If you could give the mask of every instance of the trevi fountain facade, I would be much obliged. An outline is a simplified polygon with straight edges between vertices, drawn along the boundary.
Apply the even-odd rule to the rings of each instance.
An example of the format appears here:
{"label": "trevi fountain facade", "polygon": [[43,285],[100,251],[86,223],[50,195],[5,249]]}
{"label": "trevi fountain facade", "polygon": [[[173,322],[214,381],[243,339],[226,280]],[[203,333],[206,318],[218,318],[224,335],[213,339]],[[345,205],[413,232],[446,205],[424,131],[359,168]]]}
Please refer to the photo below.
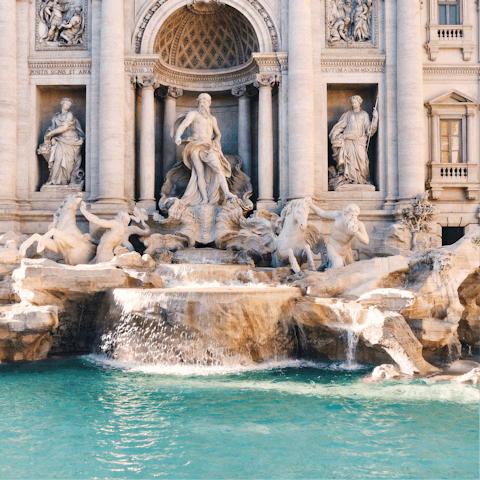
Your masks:
{"label": "trevi fountain facade", "polygon": [[[382,366],[377,376],[436,375],[445,364],[479,351],[479,78],[479,6],[477,1],[397,0],[2,0],[0,4],[0,362],[36,360],[55,355],[103,350],[106,355],[141,362],[245,364],[288,358],[347,360]],[[470,361],[467,380],[477,382],[480,370]]]}

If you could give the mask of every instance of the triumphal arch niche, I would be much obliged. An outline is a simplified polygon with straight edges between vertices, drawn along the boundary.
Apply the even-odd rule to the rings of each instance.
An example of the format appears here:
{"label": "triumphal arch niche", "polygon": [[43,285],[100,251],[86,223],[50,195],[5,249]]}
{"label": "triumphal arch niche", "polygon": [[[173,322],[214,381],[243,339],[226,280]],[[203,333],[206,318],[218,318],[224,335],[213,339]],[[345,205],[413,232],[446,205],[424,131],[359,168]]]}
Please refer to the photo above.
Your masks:
{"label": "triumphal arch niche", "polygon": [[[136,197],[151,212],[159,198],[169,171],[181,164],[183,147],[175,144],[172,134],[176,119],[183,114],[197,108],[197,99],[200,93],[206,92],[212,97],[211,112],[217,119],[222,136],[223,154],[240,157],[242,171],[252,180],[254,200],[260,208],[276,208],[274,198],[279,196],[275,190],[278,180],[280,118],[286,118],[286,96],[282,88],[282,73],[287,67],[287,54],[278,52],[279,41],[276,27],[268,14],[258,4],[223,1],[173,1],[169,0],[152,13],[149,21],[135,33],[135,50],[154,59],[152,73],[135,75],[133,79],[140,118],[137,124],[139,167]],[[174,192],[181,197],[183,192]]]}

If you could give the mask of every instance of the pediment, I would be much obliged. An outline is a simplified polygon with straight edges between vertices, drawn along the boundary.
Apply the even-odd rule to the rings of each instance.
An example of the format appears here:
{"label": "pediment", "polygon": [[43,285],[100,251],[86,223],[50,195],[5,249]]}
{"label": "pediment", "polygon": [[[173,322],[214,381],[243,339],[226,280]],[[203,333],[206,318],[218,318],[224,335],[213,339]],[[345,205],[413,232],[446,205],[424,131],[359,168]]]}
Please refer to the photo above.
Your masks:
{"label": "pediment", "polygon": [[427,107],[443,105],[453,105],[458,106],[462,105],[467,106],[478,106],[478,101],[466,95],[455,90],[451,91],[433,99],[425,104]]}

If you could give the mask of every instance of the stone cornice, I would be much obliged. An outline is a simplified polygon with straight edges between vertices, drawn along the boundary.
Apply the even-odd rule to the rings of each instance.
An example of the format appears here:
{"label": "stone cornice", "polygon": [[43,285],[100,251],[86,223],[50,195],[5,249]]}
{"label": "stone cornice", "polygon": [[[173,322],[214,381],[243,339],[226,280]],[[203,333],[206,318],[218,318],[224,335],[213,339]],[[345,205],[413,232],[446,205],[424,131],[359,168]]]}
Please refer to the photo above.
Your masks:
{"label": "stone cornice", "polygon": [[385,56],[380,57],[365,58],[344,58],[340,59],[332,58],[322,58],[321,68],[323,73],[351,73],[362,72],[383,73],[385,70]]}
{"label": "stone cornice", "polygon": [[155,65],[154,70],[158,82],[164,85],[177,86],[189,90],[201,91],[204,90],[230,90],[234,87],[248,84],[252,84],[255,80],[255,76],[258,72],[258,66],[252,57],[244,66],[226,71],[222,70],[198,71],[177,68],[173,69],[158,60]]}
{"label": "stone cornice", "polygon": [[423,71],[424,75],[467,75],[478,76],[480,73],[480,65],[465,66],[451,65],[438,65],[434,66],[424,66]]}

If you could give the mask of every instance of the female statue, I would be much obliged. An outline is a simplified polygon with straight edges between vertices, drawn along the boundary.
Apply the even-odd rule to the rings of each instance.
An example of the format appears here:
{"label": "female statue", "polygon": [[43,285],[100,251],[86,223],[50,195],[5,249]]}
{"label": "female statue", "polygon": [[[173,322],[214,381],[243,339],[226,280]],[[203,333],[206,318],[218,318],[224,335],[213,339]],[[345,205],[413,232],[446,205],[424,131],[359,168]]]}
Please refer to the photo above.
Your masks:
{"label": "female statue", "polygon": [[81,148],[84,142],[85,135],[78,121],[69,110],[73,104],[73,100],[69,98],[63,98],[61,102],[62,107],[62,111],[54,115],[51,126],[47,130],[44,137],[44,142],[36,152],[42,154],[48,162],[50,173],[47,185],[65,185],[81,183],[83,178],[83,172],[80,168],[81,162]]}

